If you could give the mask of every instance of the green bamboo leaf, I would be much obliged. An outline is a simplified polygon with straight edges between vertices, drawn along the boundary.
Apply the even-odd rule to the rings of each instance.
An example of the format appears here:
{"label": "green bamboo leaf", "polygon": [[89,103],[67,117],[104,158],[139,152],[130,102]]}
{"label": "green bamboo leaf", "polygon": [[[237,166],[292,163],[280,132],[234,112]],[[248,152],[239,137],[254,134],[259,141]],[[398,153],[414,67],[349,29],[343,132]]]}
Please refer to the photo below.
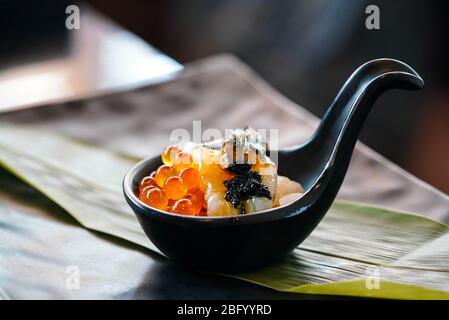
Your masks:
{"label": "green bamboo leaf", "polygon": [[[336,202],[322,222],[304,243],[296,249],[282,262],[254,272],[228,276],[286,292],[344,295],[387,298],[431,299],[449,299],[449,227],[420,215],[409,213],[403,213],[364,204]],[[145,235],[133,214],[126,204],[121,193],[121,181],[126,171],[135,163],[134,159],[75,141],[60,135],[0,123],[0,164],[41,192],[68,212],[85,227],[112,235],[148,248],[154,252],[161,253]]]}

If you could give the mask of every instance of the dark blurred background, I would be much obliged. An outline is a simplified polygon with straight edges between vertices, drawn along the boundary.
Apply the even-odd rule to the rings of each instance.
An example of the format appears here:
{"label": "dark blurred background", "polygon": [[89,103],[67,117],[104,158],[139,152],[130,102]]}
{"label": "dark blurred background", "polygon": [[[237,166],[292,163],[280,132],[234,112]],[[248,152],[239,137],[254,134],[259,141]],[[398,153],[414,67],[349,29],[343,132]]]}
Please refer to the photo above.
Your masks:
{"label": "dark blurred background", "polygon": [[[422,75],[426,83],[426,90],[417,92],[399,91],[389,92],[381,97],[371,114],[361,136],[363,142],[402,167],[445,192],[449,194],[449,97],[447,73],[447,27],[449,15],[445,1],[406,1],[290,0],[273,1],[251,0],[142,1],[120,0],[88,0],[89,4],[168,55],[182,63],[224,52],[233,53],[253,68],[268,82],[289,98],[317,115],[321,116],[347,77],[357,66],[370,59],[382,57],[397,58],[409,64]],[[380,8],[380,30],[367,30],[365,26],[365,8],[372,3]],[[6,37],[17,18],[5,13],[5,7],[17,1],[4,1],[0,2],[2,38]],[[47,16],[38,20],[46,27],[39,37],[56,37],[61,36],[54,26],[59,18],[52,16],[49,10]],[[13,41],[1,41],[2,49],[10,49],[17,44]],[[57,1],[59,6],[65,6],[71,2]],[[5,59],[0,63],[5,64],[10,60]],[[33,36],[30,41],[36,41],[37,37]]]}

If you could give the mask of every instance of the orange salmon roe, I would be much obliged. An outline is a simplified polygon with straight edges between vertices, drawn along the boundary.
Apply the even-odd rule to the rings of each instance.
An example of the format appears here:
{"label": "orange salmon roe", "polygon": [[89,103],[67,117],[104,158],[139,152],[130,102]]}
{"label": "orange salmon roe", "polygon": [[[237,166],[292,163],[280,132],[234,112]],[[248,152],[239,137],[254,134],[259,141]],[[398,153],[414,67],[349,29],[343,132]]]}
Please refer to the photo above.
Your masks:
{"label": "orange salmon roe", "polygon": [[165,182],[168,178],[176,175],[176,172],[172,166],[168,165],[161,165],[157,170],[155,174],[154,179],[159,187],[163,187]]}
{"label": "orange salmon roe", "polygon": [[183,198],[186,194],[188,190],[187,186],[181,178],[177,176],[172,176],[167,179],[164,184],[163,188],[169,199],[177,200]]}
{"label": "orange salmon roe", "polygon": [[191,167],[193,165],[193,161],[192,157],[189,153],[185,152],[179,152],[175,157],[174,164],[173,162],[173,166],[179,173],[182,169]]}
{"label": "orange salmon roe", "polygon": [[139,183],[139,189],[138,194],[141,201],[153,207],[175,213],[189,215],[200,215],[207,216],[206,204],[204,200],[204,192],[200,189],[201,183],[201,176],[191,154],[183,151],[179,146],[169,146],[161,153],[161,159],[164,164],[147,176],[143,177]]}
{"label": "orange salmon roe", "polygon": [[157,208],[162,210],[166,210],[167,209],[167,205],[168,199],[164,191],[156,187],[149,187],[150,189],[140,195],[140,199],[145,203],[152,207]]}
{"label": "orange salmon roe", "polygon": [[180,171],[179,176],[184,182],[187,186],[189,190],[191,190],[197,188],[200,180],[200,176],[198,171],[196,169],[189,167],[191,168],[185,168]]}
{"label": "orange salmon roe", "polygon": [[145,187],[152,186],[157,186],[157,184],[154,178],[150,176],[145,176],[140,182],[139,186],[139,190],[143,190]]}
{"label": "orange salmon roe", "polygon": [[145,193],[154,188],[159,188],[156,186],[146,186],[140,190],[140,192],[139,196],[144,196]]}
{"label": "orange salmon roe", "polygon": [[194,213],[194,215],[199,215],[203,207],[204,199],[204,194],[198,189],[192,194],[188,194],[185,198],[190,200],[192,204],[192,208]]}
{"label": "orange salmon roe", "polygon": [[172,207],[173,207],[177,200],[169,199],[168,200],[168,210],[171,211]]}
{"label": "orange salmon roe", "polygon": [[175,160],[176,156],[181,150],[178,146],[172,145],[170,146],[168,146],[163,152],[161,156],[162,162],[167,165],[173,165],[173,164]]}
{"label": "orange salmon roe", "polygon": [[187,199],[179,199],[174,205],[172,209],[172,212],[180,214],[189,215],[194,215],[194,210],[191,201]]}

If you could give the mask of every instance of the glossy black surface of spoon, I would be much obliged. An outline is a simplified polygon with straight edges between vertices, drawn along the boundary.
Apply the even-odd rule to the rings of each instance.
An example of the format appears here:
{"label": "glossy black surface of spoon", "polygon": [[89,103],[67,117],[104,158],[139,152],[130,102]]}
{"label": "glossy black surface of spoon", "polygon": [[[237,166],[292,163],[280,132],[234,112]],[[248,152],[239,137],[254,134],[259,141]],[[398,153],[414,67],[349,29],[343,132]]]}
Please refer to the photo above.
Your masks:
{"label": "glossy black surface of spoon", "polygon": [[150,207],[138,200],[135,194],[139,180],[162,164],[159,157],[144,160],[130,170],[124,180],[124,191],[126,199],[138,218],[145,232],[155,245],[167,256],[177,262],[199,269],[220,272],[237,272],[249,270],[267,265],[283,258],[303,241],[313,230],[325,215],[335,198],[345,175],[360,131],[371,108],[379,95],[388,89],[399,88],[413,90],[421,89],[425,84],[420,76],[412,69],[402,62],[391,59],[378,59],[366,63],[357,69],[346,82],[324,116],[320,125],[312,137],[303,144],[280,150],[278,154],[279,174],[284,175],[301,183],[305,189],[304,196],[291,204],[257,213],[228,217],[194,217],[171,214]]}

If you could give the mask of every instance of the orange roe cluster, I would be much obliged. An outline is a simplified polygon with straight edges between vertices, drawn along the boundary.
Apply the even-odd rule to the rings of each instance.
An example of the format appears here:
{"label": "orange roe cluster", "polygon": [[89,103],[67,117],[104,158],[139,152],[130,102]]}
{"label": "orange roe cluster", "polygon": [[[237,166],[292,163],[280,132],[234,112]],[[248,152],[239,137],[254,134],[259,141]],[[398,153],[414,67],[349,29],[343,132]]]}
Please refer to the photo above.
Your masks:
{"label": "orange roe cluster", "polygon": [[192,156],[188,153],[175,146],[169,146],[163,152],[161,156],[163,164],[149,175],[142,178],[139,184],[139,192],[138,196],[141,201],[152,207],[174,213],[186,215],[201,216],[205,216],[207,211],[204,202],[204,193],[200,189],[200,173],[194,164]]}

